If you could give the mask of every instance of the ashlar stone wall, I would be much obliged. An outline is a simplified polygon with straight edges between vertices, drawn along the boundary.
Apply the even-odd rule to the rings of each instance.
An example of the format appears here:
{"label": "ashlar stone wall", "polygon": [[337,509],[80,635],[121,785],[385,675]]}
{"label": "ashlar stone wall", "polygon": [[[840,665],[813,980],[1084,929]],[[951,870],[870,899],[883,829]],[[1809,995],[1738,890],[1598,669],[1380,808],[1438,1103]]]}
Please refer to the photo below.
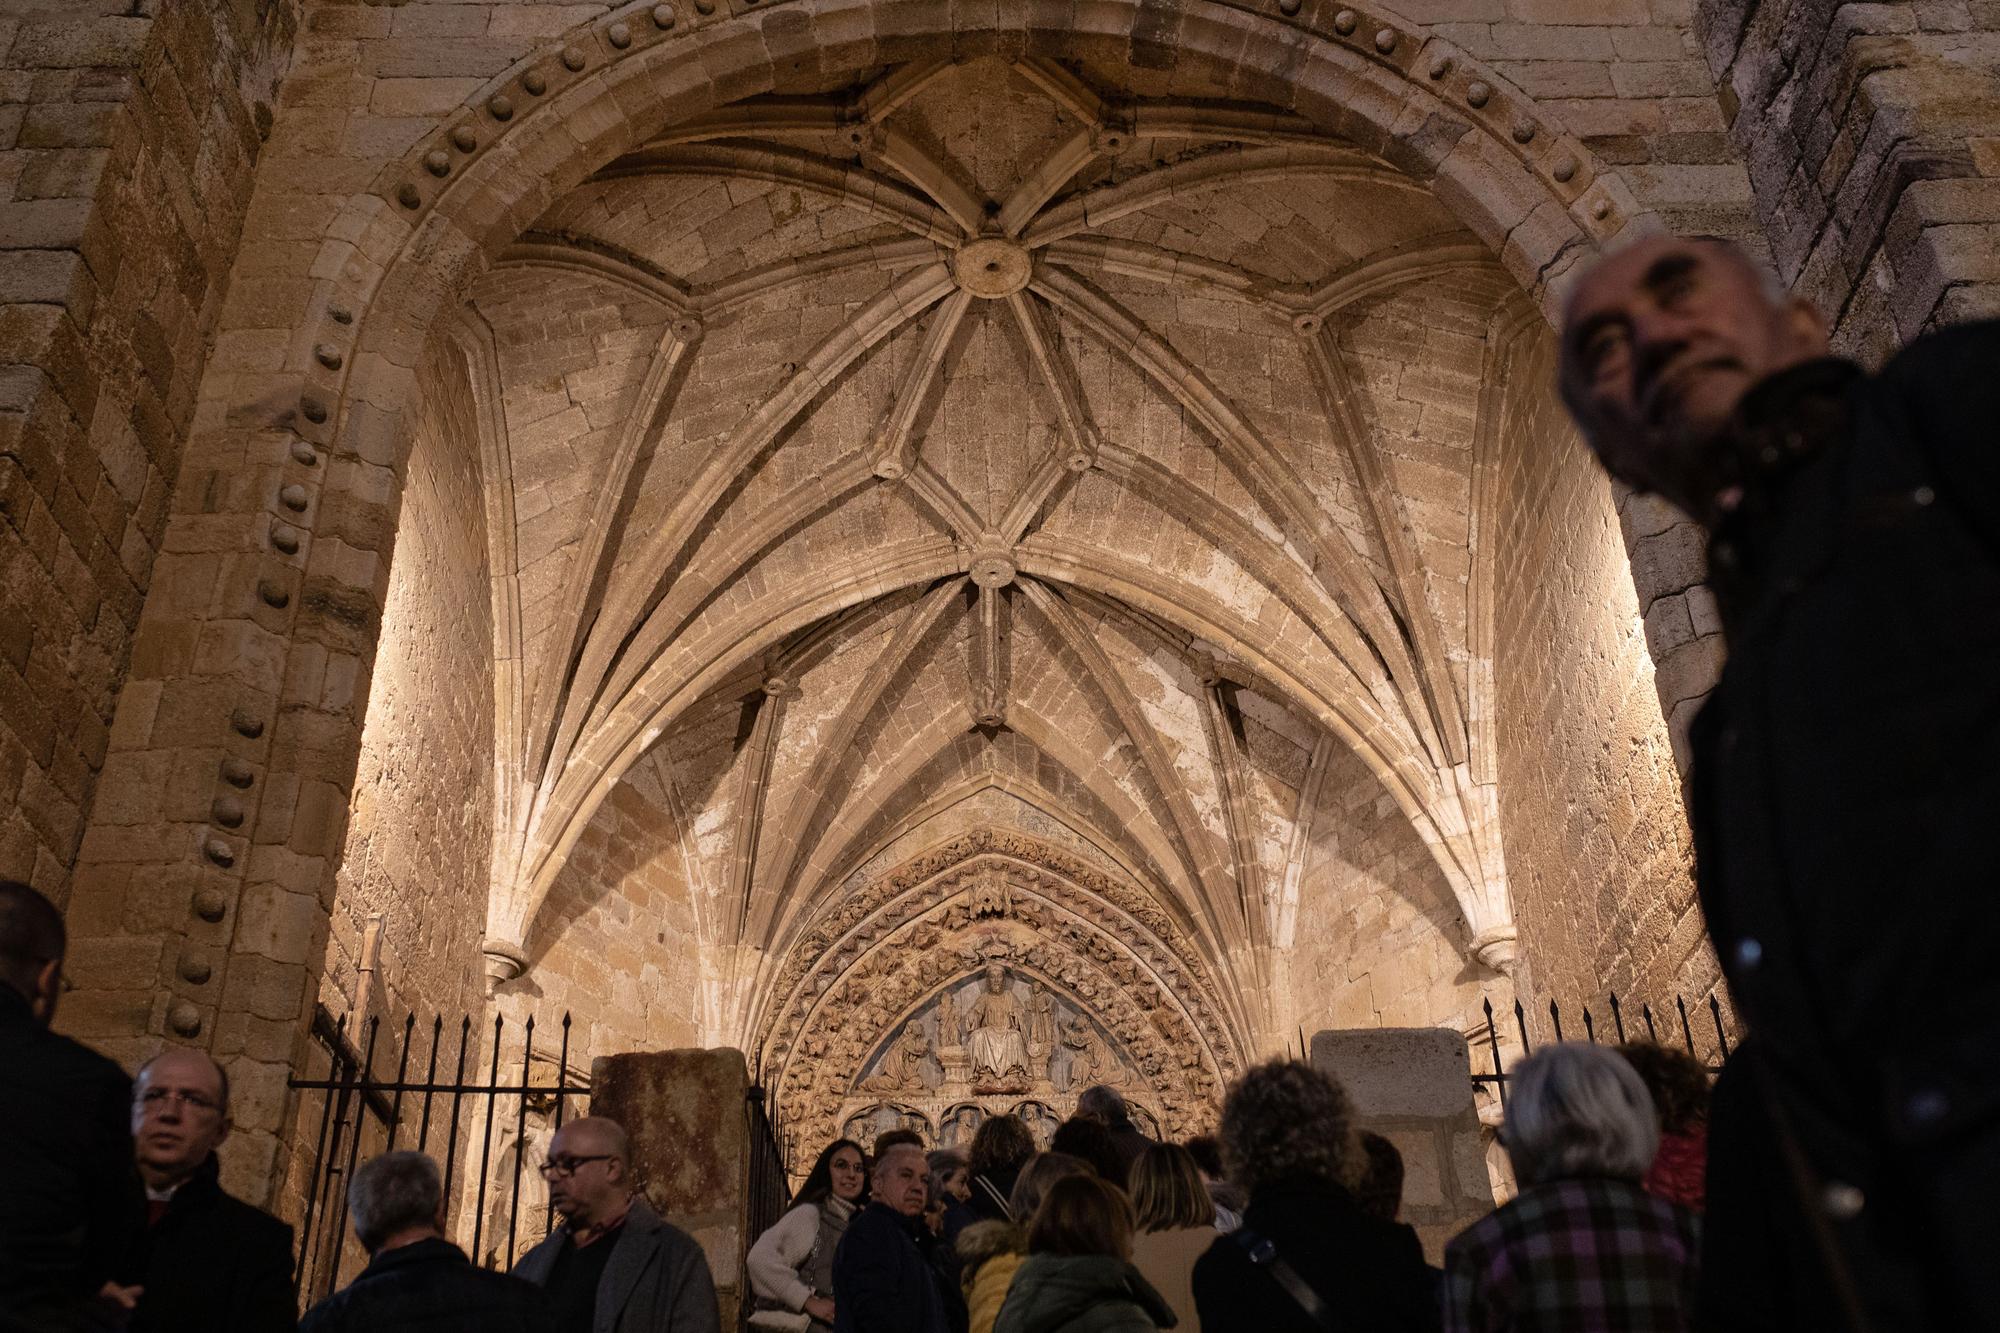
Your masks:
{"label": "ashlar stone wall", "polygon": [[1468,1032],[1477,1020],[1480,997],[1490,988],[1504,995],[1504,979],[1466,957],[1463,922],[1437,865],[1379,782],[1350,750],[1331,751],[1300,880],[1296,927],[1284,957],[1295,1025],[1309,1035],[1324,1029],[1445,1026]]}
{"label": "ashlar stone wall", "polygon": [[[1499,445],[1495,627],[1501,817],[1521,946],[1523,995],[1533,1008],[1598,998],[1610,987],[1626,996],[1665,997],[1679,988],[1695,1001],[1715,983],[1716,971],[1693,899],[1689,848],[1676,767],[1623,532],[1608,484],[1569,424],[1551,388],[1552,339],[1530,336],[1505,371],[1510,404]],[[1712,621],[1712,605],[1697,598],[1697,612]]]}
{"label": "ashlar stone wall", "polygon": [[1829,0],[1703,0],[1696,27],[1756,195],[1758,211],[1781,277],[1826,312],[1844,349],[1877,360],[1930,327],[2000,314],[2000,5],[1990,0],[1917,0],[1913,3],[1841,3]]}
{"label": "ashlar stone wall", "polygon": [[11,0],[0,7],[0,875],[25,878],[64,902],[165,523],[199,383],[236,258],[252,179],[299,19],[300,0],[252,5],[134,4],[121,0]]}
{"label": "ashlar stone wall", "polygon": [[[416,424],[373,675],[322,970],[320,1001],[341,1016],[358,1011],[393,1026],[413,1010],[426,1027],[433,1013],[444,1013],[448,1027],[482,1006],[480,955],[493,835],[494,647],[477,413],[463,352],[448,343],[422,378],[424,409]],[[371,919],[378,923],[377,957],[363,956]],[[310,672],[325,654],[308,654],[291,669]]]}

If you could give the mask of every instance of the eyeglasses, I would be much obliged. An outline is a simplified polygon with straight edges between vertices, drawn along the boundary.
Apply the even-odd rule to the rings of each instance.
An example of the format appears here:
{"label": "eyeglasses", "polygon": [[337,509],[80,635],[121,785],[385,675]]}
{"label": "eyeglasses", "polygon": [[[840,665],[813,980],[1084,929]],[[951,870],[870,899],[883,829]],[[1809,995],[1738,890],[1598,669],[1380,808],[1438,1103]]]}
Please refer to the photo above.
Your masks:
{"label": "eyeglasses", "polygon": [[572,1177],[580,1167],[593,1162],[611,1160],[615,1154],[604,1154],[585,1156],[570,1156],[545,1160],[540,1165],[539,1169],[544,1176]]}
{"label": "eyeglasses", "polygon": [[163,1110],[171,1103],[176,1103],[185,1108],[212,1112],[220,1109],[218,1102],[200,1093],[164,1088],[149,1088],[136,1099],[144,1112],[153,1113]]}

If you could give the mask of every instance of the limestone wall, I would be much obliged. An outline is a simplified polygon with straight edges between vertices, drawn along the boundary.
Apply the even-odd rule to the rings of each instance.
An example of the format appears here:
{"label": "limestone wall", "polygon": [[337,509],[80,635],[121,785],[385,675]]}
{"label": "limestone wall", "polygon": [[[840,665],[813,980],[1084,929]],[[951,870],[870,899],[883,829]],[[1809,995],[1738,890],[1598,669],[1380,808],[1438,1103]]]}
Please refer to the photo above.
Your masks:
{"label": "limestone wall", "polygon": [[1568,424],[1550,388],[1551,340],[1537,336],[1508,369],[1510,408],[1500,441],[1495,622],[1501,813],[1529,1007],[1601,995],[1605,987],[1658,997],[1685,986],[1693,999],[1713,983],[1714,969],[1691,896],[1690,853],[1674,763],[1625,545],[1608,484]]}
{"label": "limestone wall", "polygon": [[1482,987],[1499,979],[1465,957],[1465,926],[1435,861],[1379,782],[1349,750],[1333,750],[1301,877],[1296,927],[1286,957],[1293,1010],[1287,1030],[1445,1026],[1466,1030],[1476,1015]]}
{"label": "limestone wall", "polygon": [[683,831],[663,766],[648,762],[619,785],[579,842],[529,935],[530,972],[500,989],[502,1011],[515,1017],[536,1016],[539,1045],[554,1051],[563,1014],[573,1016],[569,1062],[575,1070],[589,1070],[591,1059],[622,1053],[712,1044],[698,1019],[704,959],[680,838]]}
{"label": "limestone wall", "polygon": [[1988,0],[1936,0],[1907,4],[1838,3],[1831,0],[1703,0],[1697,25],[1735,142],[1744,158],[1780,274],[1833,318],[1839,344],[1876,359],[1931,326],[2000,314],[2000,5]]}
{"label": "limestone wall", "polygon": [[[423,1023],[440,1011],[449,1025],[480,1007],[480,954],[493,832],[493,638],[477,415],[462,354],[447,346],[424,376],[424,410],[416,425],[344,846],[341,853],[320,990],[320,1001],[340,1015],[359,1008],[392,1024],[414,1009]],[[359,971],[368,921],[380,916],[380,950],[368,993]]]}
{"label": "limestone wall", "polygon": [[299,0],[253,6],[137,6],[113,0],[17,0],[0,8],[0,875],[26,878],[63,901],[98,774],[104,764],[117,694],[161,542],[194,403],[239,242],[251,181],[298,21]]}

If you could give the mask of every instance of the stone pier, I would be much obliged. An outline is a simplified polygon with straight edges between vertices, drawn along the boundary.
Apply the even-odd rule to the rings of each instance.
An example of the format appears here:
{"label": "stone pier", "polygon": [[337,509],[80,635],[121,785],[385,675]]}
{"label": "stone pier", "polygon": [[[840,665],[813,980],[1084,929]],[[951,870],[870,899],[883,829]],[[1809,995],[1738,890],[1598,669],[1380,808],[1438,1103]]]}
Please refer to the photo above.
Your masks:
{"label": "stone pier", "polygon": [[1312,1066],[1341,1080],[1352,1098],[1360,1127],[1383,1135],[1400,1150],[1406,1167],[1402,1219],[1414,1226],[1432,1263],[1440,1262],[1446,1241],[1492,1209],[1494,1201],[1474,1107],[1467,1043],[1462,1035],[1448,1028],[1323,1031],[1313,1035],[1310,1049]]}
{"label": "stone pier", "polygon": [[648,1201],[663,1216],[700,1242],[715,1280],[723,1329],[737,1327],[745,1293],[744,1264],[753,1217],[762,1216],[752,1200],[750,1082],[743,1053],[732,1049],[685,1049],[601,1057],[592,1063],[592,1113],[618,1121],[630,1135],[633,1171]]}

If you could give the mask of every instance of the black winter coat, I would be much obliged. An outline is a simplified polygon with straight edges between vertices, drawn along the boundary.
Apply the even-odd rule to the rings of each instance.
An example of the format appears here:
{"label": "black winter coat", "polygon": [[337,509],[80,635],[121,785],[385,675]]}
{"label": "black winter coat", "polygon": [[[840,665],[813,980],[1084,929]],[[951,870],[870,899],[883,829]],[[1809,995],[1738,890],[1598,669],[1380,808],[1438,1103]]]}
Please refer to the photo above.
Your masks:
{"label": "black winter coat", "polygon": [[477,1268],[458,1247],[435,1237],[378,1254],[348,1286],[318,1304],[300,1320],[300,1333],[546,1333],[555,1320],[544,1290],[520,1278]]}
{"label": "black winter coat", "polygon": [[108,1279],[131,1280],[123,1270],[145,1221],[144,1196],[133,1158],[130,1080],[116,1064],[67,1037],[50,1032],[33,1018],[28,1001],[10,986],[0,982],[0,1069],[6,1070],[6,1132],[0,1135],[0,1308],[0,1329],[87,1327],[97,1293]]}
{"label": "black winter coat", "polygon": [[287,1333],[296,1328],[297,1315],[293,1282],[294,1259],[291,1226],[222,1191],[216,1159],[212,1156],[174,1194],[161,1218],[147,1229],[139,1280],[144,1289],[130,1326],[133,1333],[184,1333],[226,1329],[233,1333]]}
{"label": "black winter coat", "polygon": [[[1692,731],[1691,814],[1702,908],[1752,1041],[1722,1080],[1712,1118],[1703,1308],[1716,1327],[1839,1326],[1802,1198],[1823,1216],[1827,1185],[1859,1210],[1830,1220],[1836,1244],[1880,1327],[1990,1327],[1991,1200],[2000,1194],[2000,1077],[1990,1027],[2000,996],[1991,942],[2000,935],[2000,884],[1989,833],[2000,810],[2000,322],[1951,329],[1914,342],[1875,377],[1834,359],[1774,375],[1744,398],[1729,444],[1746,468],[1744,502],[1715,533],[1709,560],[1728,638],[1728,665]],[[1782,1167],[1790,1141],[1810,1166],[1803,1181]]]}
{"label": "black winter coat", "polygon": [[950,1333],[951,1324],[938,1277],[916,1234],[922,1220],[906,1218],[881,1202],[871,1203],[853,1215],[836,1250],[833,1275],[837,1333]]}
{"label": "black winter coat", "polygon": [[[1386,1222],[1365,1214],[1347,1191],[1331,1184],[1303,1180],[1259,1187],[1253,1193],[1244,1216],[1244,1228],[1274,1243],[1278,1254],[1325,1302],[1343,1333],[1435,1333],[1440,1323],[1439,1309],[1418,1238],[1410,1227]],[[1327,1333],[1268,1272],[1259,1270],[1232,1235],[1224,1235],[1194,1264],[1193,1291],[1203,1333]]]}

